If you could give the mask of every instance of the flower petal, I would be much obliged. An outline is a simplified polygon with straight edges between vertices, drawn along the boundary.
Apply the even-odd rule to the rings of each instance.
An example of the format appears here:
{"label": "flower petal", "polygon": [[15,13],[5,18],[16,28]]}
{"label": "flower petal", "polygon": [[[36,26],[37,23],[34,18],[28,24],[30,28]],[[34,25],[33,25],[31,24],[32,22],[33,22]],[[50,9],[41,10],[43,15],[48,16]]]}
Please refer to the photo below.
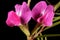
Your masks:
{"label": "flower petal", "polygon": [[27,11],[29,12],[24,13],[24,15],[22,15],[21,20],[22,24],[25,24],[29,22],[31,18],[31,11]]}
{"label": "flower petal", "polygon": [[22,6],[21,7],[22,14],[23,16],[26,12],[30,11],[30,9],[28,5],[25,3],[27,2],[23,2]]}
{"label": "flower petal", "polygon": [[41,18],[40,16],[37,20],[38,23],[41,24],[43,19],[43,15]]}
{"label": "flower petal", "polygon": [[21,5],[17,4],[15,6],[16,14],[19,16],[21,16]]}
{"label": "flower petal", "polygon": [[7,25],[12,27],[15,26],[19,26],[20,24],[20,19],[16,14],[14,11],[10,11],[9,13],[8,11],[8,17],[6,21]]}
{"label": "flower petal", "polygon": [[38,20],[36,19],[42,14],[42,10],[43,11],[46,9],[47,5],[45,1],[41,1],[37,3],[32,10],[32,17],[34,20]]}
{"label": "flower petal", "polygon": [[26,3],[27,2],[23,2],[21,9],[22,11],[21,20],[23,24],[24,24],[28,23],[31,18],[31,11],[29,7]]}
{"label": "flower petal", "polygon": [[54,10],[52,9],[54,9],[52,5],[49,5],[46,10],[45,12],[46,14],[43,19],[43,25],[47,26],[51,26],[52,24],[52,23],[54,16]]}

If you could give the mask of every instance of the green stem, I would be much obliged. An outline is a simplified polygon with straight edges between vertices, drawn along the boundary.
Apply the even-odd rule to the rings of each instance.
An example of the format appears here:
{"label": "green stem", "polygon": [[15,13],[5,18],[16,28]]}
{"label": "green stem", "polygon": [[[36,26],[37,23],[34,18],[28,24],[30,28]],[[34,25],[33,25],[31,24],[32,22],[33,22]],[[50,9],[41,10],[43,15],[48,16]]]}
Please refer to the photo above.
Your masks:
{"label": "green stem", "polygon": [[[40,36],[42,36],[42,33],[40,33]],[[41,40],[43,40],[43,37],[41,37]]]}
{"label": "green stem", "polygon": [[39,25],[38,23],[34,28],[31,33],[31,35],[34,35],[41,27],[40,23]]}
{"label": "green stem", "polygon": [[47,37],[45,37],[45,40],[47,40]]}
{"label": "green stem", "polygon": [[60,1],[55,5],[54,10],[55,12],[60,6]]}
{"label": "green stem", "polygon": [[28,0],[28,6],[30,6],[30,4],[31,0]]}
{"label": "green stem", "polygon": [[53,37],[60,36],[60,34],[44,34],[46,35],[39,36],[37,36],[41,38],[42,37]]}
{"label": "green stem", "polygon": [[60,13],[55,13],[56,15],[60,15]]}
{"label": "green stem", "polygon": [[37,40],[40,40],[40,38],[37,38]]}
{"label": "green stem", "polygon": [[43,37],[41,37],[41,40],[43,40]]}
{"label": "green stem", "polygon": [[52,4],[47,0],[46,0],[48,4]]}
{"label": "green stem", "polygon": [[53,21],[54,22],[60,19],[60,15],[59,17],[55,17]]}
{"label": "green stem", "polygon": [[50,27],[48,27],[43,30],[44,31],[53,27],[59,24],[60,24],[60,21],[59,21],[55,23]]}
{"label": "green stem", "polygon": [[35,34],[33,38],[35,38],[43,31],[44,27],[43,25],[42,28],[38,31],[39,32]]}

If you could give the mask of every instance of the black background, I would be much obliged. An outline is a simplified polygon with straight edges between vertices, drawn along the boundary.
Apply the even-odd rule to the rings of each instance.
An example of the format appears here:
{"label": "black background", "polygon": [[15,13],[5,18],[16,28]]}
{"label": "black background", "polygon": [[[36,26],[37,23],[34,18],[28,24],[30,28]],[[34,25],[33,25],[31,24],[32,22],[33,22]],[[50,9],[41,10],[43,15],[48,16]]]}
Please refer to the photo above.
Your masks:
{"label": "black background", "polygon": [[[7,18],[7,15],[8,11],[14,10],[14,5],[17,4],[22,4],[23,1],[27,2],[27,0],[0,0],[0,12],[1,10],[0,15],[0,40],[26,40],[26,37],[22,31],[17,27],[16,26],[12,28],[7,26],[5,22]],[[60,25],[58,25],[55,27],[50,29],[43,32],[43,34],[60,34],[60,26],[59,28]],[[34,25],[37,23],[32,19],[31,20],[29,23],[30,32],[34,27]],[[42,1],[40,0],[32,0],[31,3],[30,8],[32,9],[37,2]],[[53,5],[54,5],[60,1],[58,0],[47,0]],[[48,40],[60,40],[60,37],[48,37]]]}

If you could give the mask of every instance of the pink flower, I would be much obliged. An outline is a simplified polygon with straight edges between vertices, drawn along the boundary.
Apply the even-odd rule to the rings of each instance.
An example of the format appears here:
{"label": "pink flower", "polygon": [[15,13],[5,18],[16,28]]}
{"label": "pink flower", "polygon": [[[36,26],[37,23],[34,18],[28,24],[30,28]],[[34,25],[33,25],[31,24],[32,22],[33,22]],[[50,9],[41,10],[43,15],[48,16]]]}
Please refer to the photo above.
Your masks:
{"label": "pink flower", "polygon": [[7,25],[12,27],[13,26],[19,26],[19,25],[28,23],[31,18],[31,12],[27,4],[26,5],[26,1],[25,3],[24,1],[22,5],[16,4],[15,7],[15,11],[17,12],[12,11],[8,12],[8,17],[6,21]]}
{"label": "pink flower", "polygon": [[36,21],[44,26],[51,26],[52,25],[52,21],[54,16],[54,12],[53,7],[52,5],[48,5],[48,7],[45,1],[40,1],[42,2],[39,2],[36,4],[32,10],[32,18]]}
{"label": "pink flower", "polygon": [[12,27],[12,26],[16,25],[15,26],[22,24],[19,22],[21,22],[19,17],[18,17],[14,11],[10,11],[9,13],[8,11],[8,17],[6,21],[7,25]]}

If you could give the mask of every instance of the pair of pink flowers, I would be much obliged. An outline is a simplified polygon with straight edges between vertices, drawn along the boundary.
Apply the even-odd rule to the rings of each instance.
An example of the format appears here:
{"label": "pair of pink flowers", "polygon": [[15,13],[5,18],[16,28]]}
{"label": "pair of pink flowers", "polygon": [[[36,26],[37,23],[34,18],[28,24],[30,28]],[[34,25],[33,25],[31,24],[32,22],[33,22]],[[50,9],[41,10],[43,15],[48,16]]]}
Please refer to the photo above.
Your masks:
{"label": "pair of pink flowers", "polygon": [[32,12],[29,7],[26,3],[27,2],[23,2],[23,4],[22,5],[16,4],[15,7],[15,12],[13,11],[8,12],[8,17],[6,21],[7,25],[13,27],[14,26],[18,26],[22,24],[27,24],[30,20],[32,18],[39,23],[40,23],[45,26],[51,26],[52,25],[52,21],[54,16],[54,12],[53,7],[52,5],[48,5],[48,7],[45,1],[40,1],[42,2],[38,2],[34,7],[32,10]]}

